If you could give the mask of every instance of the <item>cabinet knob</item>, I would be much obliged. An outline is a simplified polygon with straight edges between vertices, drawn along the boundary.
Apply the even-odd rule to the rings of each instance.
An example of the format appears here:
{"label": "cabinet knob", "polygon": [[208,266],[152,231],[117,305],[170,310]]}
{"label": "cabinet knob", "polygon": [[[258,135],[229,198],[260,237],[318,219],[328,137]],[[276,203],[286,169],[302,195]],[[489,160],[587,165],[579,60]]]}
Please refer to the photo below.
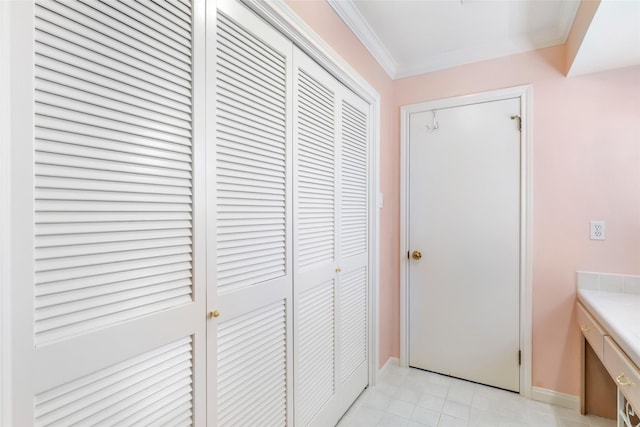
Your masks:
{"label": "cabinet knob", "polygon": [[335,271],[339,273],[341,272],[341,268],[339,267],[337,267]]}
{"label": "cabinet knob", "polygon": [[623,374],[625,373],[622,373],[616,377],[616,381],[618,385],[623,386],[631,386],[634,384]]}
{"label": "cabinet knob", "polygon": [[587,332],[591,330],[586,324],[582,325],[581,324],[580,328],[582,332]]}
{"label": "cabinet knob", "polygon": [[421,251],[417,250],[414,250],[412,253],[412,258],[415,260],[420,260],[422,258],[422,254]]}
{"label": "cabinet knob", "polygon": [[215,318],[219,317],[220,313],[218,310],[214,310],[208,313],[210,318]]}

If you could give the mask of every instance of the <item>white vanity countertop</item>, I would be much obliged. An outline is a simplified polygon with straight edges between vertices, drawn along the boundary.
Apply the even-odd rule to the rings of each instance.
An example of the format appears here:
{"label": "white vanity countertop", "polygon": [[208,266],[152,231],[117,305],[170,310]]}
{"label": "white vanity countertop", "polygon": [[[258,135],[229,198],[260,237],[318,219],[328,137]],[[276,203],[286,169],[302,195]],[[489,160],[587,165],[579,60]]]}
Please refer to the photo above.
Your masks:
{"label": "white vanity countertop", "polygon": [[618,345],[636,365],[640,368],[640,294],[621,293],[598,290],[578,289],[578,299],[605,329]]}

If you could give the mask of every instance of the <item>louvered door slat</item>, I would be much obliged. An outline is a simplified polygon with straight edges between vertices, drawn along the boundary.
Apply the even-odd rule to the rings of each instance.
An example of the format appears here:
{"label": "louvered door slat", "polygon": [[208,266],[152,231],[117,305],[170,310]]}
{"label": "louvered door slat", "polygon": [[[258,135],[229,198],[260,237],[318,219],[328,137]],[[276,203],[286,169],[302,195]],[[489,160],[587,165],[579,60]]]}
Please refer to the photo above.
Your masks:
{"label": "louvered door slat", "polygon": [[[190,170],[190,165],[187,161],[190,157],[190,150],[188,145],[176,144],[151,139],[144,135],[136,135],[128,134],[109,129],[96,128],[88,125],[63,121],[53,118],[41,116],[39,120],[40,127],[36,129],[36,135],[42,142],[39,146],[39,152],[49,152],[55,154],[75,154],[77,150],[83,150],[87,153],[89,148],[100,148],[99,156],[94,156],[90,154],[80,154],[81,156],[114,160],[122,159],[125,163],[143,164],[165,166],[169,169]],[[131,156],[122,156],[120,152],[143,155],[137,159],[126,160]]]}
{"label": "louvered door slat", "polygon": [[[241,422],[252,416],[259,420],[267,410],[277,409],[279,414],[284,414],[286,409],[286,382],[284,367],[286,363],[285,332],[285,303],[279,302],[220,324],[218,330],[218,417],[219,425],[251,425]],[[267,396],[272,399],[266,407],[253,404]],[[263,353],[265,347],[272,350]],[[240,375],[243,381],[237,380]]]}
{"label": "louvered door slat", "polygon": [[169,50],[170,55],[148,44],[141,43],[126,32],[122,32],[123,26],[116,24],[120,29],[116,29],[104,24],[110,20],[105,18],[103,14],[98,14],[92,9],[77,2],[56,3],[51,2],[46,4],[41,4],[49,13],[43,11],[38,15],[42,19],[59,26],[63,26],[73,32],[80,34],[95,43],[107,47],[110,51],[135,57],[161,70],[174,74],[179,77],[190,81],[190,55],[186,55],[174,50]]}
{"label": "louvered door slat", "polygon": [[172,393],[162,392],[155,396],[156,401],[148,407],[142,408],[136,410],[136,415],[127,419],[122,420],[122,424],[136,425],[142,422],[147,422],[151,425],[162,425],[160,420],[172,417],[175,411],[179,408],[191,405],[189,397],[184,395],[186,391],[192,392],[192,387],[185,387],[181,390],[177,390]]}
{"label": "louvered door slat", "polygon": [[[325,261],[334,259],[335,253],[334,243],[335,237],[334,223],[335,219],[335,177],[334,162],[335,164],[333,93],[301,69],[298,73],[297,91],[298,119],[296,124],[298,132],[297,151],[297,184],[296,188],[298,229],[297,234],[297,251],[296,262],[297,268],[303,268]],[[309,215],[313,215],[314,222],[308,221]],[[318,223],[326,224],[324,227],[316,227]],[[314,112],[308,115],[304,110]]]}
{"label": "louvered door slat", "polygon": [[283,56],[277,53],[262,40],[247,29],[235,24],[232,19],[222,13],[218,18],[220,24],[218,28],[219,39],[226,41],[228,43],[222,43],[227,49],[235,51],[240,56],[232,55],[235,61],[243,62],[257,72],[257,77],[266,73],[276,77],[276,81],[286,77],[286,73],[283,68],[285,63]]}
{"label": "louvered door slat", "polygon": [[[61,425],[70,425],[74,423],[89,424],[104,422],[112,416],[116,408],[124,411],[124,415],[132,414],[149,415],[139,412],[140,408],[159,402],[158,392],[172,396],[167,402],[179,400],[191,402],[192,352],[191,338],[172,343],[134,358],[39,394],[35,398],[35,424],[41,426],[54,424]],[[121,419],[122,424],[133,424]]]}
{"label": "louvered door slat", "polygon": [[182,237],[170,237],[166,238],[162,237],[151,240],[131,240],[124,242],[118,242],[95,244],[84,244],[81,248],[72,246],[55,247],[51,248],[47,247],[40,247],[35,252],[35,258],[39,260],[50,260],[60,258],[76,256],[89,256],[97,254],[107,254],[135,250],[191,245],[192,241],[188,236]]}
{"label": "louvered door slat", "polygon": [[[218,290],[222,292],[239,289],[285,275],[285,248],[277,242],[284,241],[286,231],[285,224],[285,207],[286,97],[285,62],[278,53],[227,17],[222,13],[218,14],[218,89],[217,186],[217,200],[218,212],[228,211],[255,214],[251,219],[240,217],[233,219],[220,216],[217,221],[218,247],[217,261],[218,267]],[[275,250],[265,253],[252,246],[255,237],[265,239],[262,243],[271,244]],[[245,73],[227,73],[223,70],[236,70],[243,67],[247,70],[253,70],[254,76],[269,76],[268,80],[264,77],[248,79],[244,77]],[[232,244],[244,250],[230,255],[226,255],[220,243]],[[281,208],[279,216],[277,210],[265,211],[265,207]],[[263,218],[260,213],[273,212]]]}
{"label": "louvered door slat", "polygon": [[[140,118],[130,116],[102,107],[94,107],[85,103],[61,98],[52,100],[50,95],[40,92],[36,92],[37,102],[36,107],[36,115],[53,118],[63,121],[60,125],[64,126],[68,121],[72,127],[74,122],[78,122],[83,125],[105,128],[132,135],[152,138],[171,143],[189,146],[190,136],[189,131],[172,128]],[[123,120],[126,115],[127,119]]]}
{"label": "louvered door slat", "polygon": [[168,2],[160,0],[154,2],[169,10],[173,14],[179,17],[183,20],[188,23],[191,21],[191,11],[188,5],[184,5],[179,2]]}
{"label": "louvered door slat", "polygon": [[335,349],[334,336],[334,283],[331,281],[320,285],[300,296],[299,302],[298,339],[296,343],[299,360],[297,367],[298,385],[296,392],[297,407],[296,421],[303,425],[307,425],[310,421],[334,394],[334,353]]}
{"label": "louvered door slat", "polygon": [[[87,2],[87,5],[79,1],[78,2],[68,3],[64,5],[70,8],[72,8],[81,14],[91,17],[98,12],[102,20],[98,24],[101,32],[105,33],[140,49],[146,51],[146,53],[160,59],[167,57],[177,59],[186,64],[191,64],[191,58],[190,49],[186,46],[175,42],[165,35],[160,33],[154,33],[144,26],[138,25],[128,17],[101,2]],[[167,44],[171,49],[165,51]],[[188,11],[190,17],[190,5]]]}
{"label": "louvered door slat", "polygon": [[45,33],[40,33],[35,46],[35,51],[38,62],[42,64],[42,67],[62,73],[66,73],[74,77],[98,83],[106,83],[110,80],[126,85],[126,89],[132,90],[136,95],[144,99],[157,97],[160,105],[176,106],[177,110],[189,111],[189,98],[182,89],[175,90],[176,86],[172,85],[163,85],[161,80],[148,78],[133,69],[118,65],[89,51],[85,51],[73,45],[67,45]]}
{"label": "louvered door slat", "polygon": [[[89,92],[62,84],[67,83],[59,80],[55,82],[39,78],[35,87],[38,92],[38,101],[66,108],[73,108],[75,102],[80,103],[74,107],[80,109],[80,105],[84,106],[83,111],[104,117],[129,123],[143,125],[150,128],[157,129],[183,136],[189,136],[191,128],[188,118],[184,120],[179,120],[167,115],[159,114],[152,110],[138,107],[114,98],[102,95],[95,95]],[[105,101],[109,103],[108,108],[96,107],[96,105],[105,105]],[[58,75],[48,76],[57,80]],[[57,98],[62,97],[62,101]]]}
{"label": "louvered door slat", "polygon": [[162,34],[172,35],[174,34],[181,38],[185,42],[190,41],[192,37],[190,27],[187,22],[183,22],[171,14],[165,12],[159,8],[152,6],[151,2],[146,1],[144,2],[119,2],[107,3],[112,7],[117,9],[139,21],[140,21],[155,29]]}
{"label": "louvered door slat", "polygon": [[[128,6],[88,2],[58,3],[44,0],[36,5],[35,110],[36,114],[35,169],[35,344],[59,340],[187,303],[192,301],[191,264],[192,191],[191,58],[190,41],[191,24],[182,11],[147,12],[147,23],[118,20],[124,16],[112,7],[130,10]],[[182,31],[182,43],[174,35],[167,38],[168,29]]]}
{"label": "louvered door slat", "polygon": [[[36,137],[40,142],[36,155],[40,163],[47,164],[60,164],[70,166],[81,160],[91,166],[101,164],[95,169],[132,171],[134,167],[146,174],[179,177],[189,179],[191,175],[191,168],[188,162],[190,155],[182,151],[183,145],[167,144],[164,148],[160,142],[158,147],[152,148],[145,145],[137,145],[130,143],[102,139],[79,134],[72,134],[61,131],[41,128],[36,133]],[[65,160],[70,156],[71,160]]]}
{"label": "louvered door slat", "polygon": [[339,331],[341,353],[339,356],[341,363],[340,381],[345,382],[357,367],[361,366],[366,361],[367,353],[367,278],[366,267],[362,267],[356,270],[341,275],[339,297],[339,309],[341,317]]}
{"label": "louvered door slat", "polygon": [[276,82],[286,76],[283,70],[284,62],[282,56],[276,54],[259,39],[254,36],[251,32],[239,26],[234,26],[233,20],[228,18],[223,14],[218,18],[221,25],[218,29],[219,40],[225,40],[220,49],[230,55],[232,58],[229,62],[219,64],[221,70],[228,69],[227,65],[237,65],[265,83],[267,84],[271,81],[264,79],[275,79]]}
{"label": "louvered door slat", "polygon": [[282,153],[282,147],[277,138],[269,138],[269,135],[261,135],[258,133],[253,133],[249,132],[249,129],[240,129],[234,128],[226,130],[220,130],[220,138],[222,138],[241,147],[245,145],[245,136],[250,135],[250,139],[260,142],[260,147],[252,147],[251,152],[262,154],[272,157],[279,157]]}
{"label": "louvered door slat", "polygon": [[341,203],[342,208],[341,227],[341,256],[345,258],[368,252],[368,205],[367,150],[368,144],[367,115],[344,100],[341,107],[343,124],[341,136],[342,154],[343,158],[341,174],[343,189]]}
{"label": "louvered door slat", "polygon": [[[105,18],[104,23],[142,42],[159,50],[164,49],[164,46],[169,46],[177,58],[180,53],[186,57],[184,61],[190,64],[190,48],[191,44],[189,40],[181,37],[172,32],[167,32],[159,25],[155,22],[146,18],[140,19],[140,16],[133,17],[126,14],[117,9],[119,5],[114,2],[97,2],[90,0],[81,0],[76,8],[87,7],[86,11],[95,10],[101,13]],[[191,5],[186,6],[190,12]]]}
{"label": "louvered door slat", "polygon": [[[114,301],[123,301],[129,298],[141,297],[155,293],[177,289],[181,289],[191,278],[190,274],[179,271],[177,272],[171,272],[157,276],[146,277],[125,285],[113,286],[109,288],[97,287],[85,289],[77,293],[87,302],[95,301],[98,307],[105,300],[99,297],[114,295]],[[43,293],[39,295],[36,307],[45,309],[49,307],[54,307],[58,311],[58,306],[65,303],[64,296],[57,293]]]}
{"label": "louvered door slat", "polygon": [[56,67],[46,63],[37,70],[38,88],[42,90],[46,87],[50,88],[49,92],[55,91],[56,89],[64,91],[62,95],[68,94],[67,90],[74,90],[80,93],[85,93],[100,96],[111,101],[118,101],[137,109],[136,111],[149,115],[153,115],[160,120],[172,121],[174,125],[176,125],[188,128],[190,116],[179,109],[166,107],[158,102],[152,102],[146,98],[153,98],[148,93],[138,92],[136,95],[109,87],[86,81],[74,76],[70,76],[59,71],[62,67]]}
{"label": "louvered door slat", "polygon": [[[148,168],[141,168],[136,165],[123,165],[120,163],[111,168],[103,162],[98,161],[88,162],[84,159],[71,158],[71,156],[61,156],[57,159],[51,159],[51,155],[49,159],[45,159],[40,155],[38,160],[42,160],[40,171],[42,176],[92,180],[117,183],[126,182],[145,184],[160,185],[164,187],[189,187],[190,183],[189,179],[162,177],[157,174],[151,175],[146,175]],[[59,159],[59,163],[54,162]],[[190,194],[186,192],[182,194]]]}
{"label": "louvered door slat", "polygon": [[[171,111],[171,114],[182,117],[189,114],[190,110],[188,99],[164,88],[142,81],[136,80],[125,74],[120,73],[103,65],[94,63],[61,51],[56,51],[55,58],[50,57],[46,46],[36,45],[37,58],[40,66],[35,72],[38,79],[58,81],[62,84],[69,84],[77,88],[91,87],[94,94],[98,91],[105,93],[118,93],[118,99],[131,101],[133,105],[146,103],[147,108],[154,110]],[[119,85],[112,85],[117,81]],[[100,89],[94,88],[99,85]]]}
{"label": "louvered door slat", "polygon": [[[98,301],[84,301],[80,304],[68,304],[69,307],[61,304],[53,310],[49,310],[40,307],[36,320],[38,324],[35,331],[45,336],[61,336],[54,329],[67,327],[71,330],[78,329],[75,325],[81,322],[88,324],[96,324],[103,316],[116,317],[118,310],[129,310],[138,314],[151,312],[158,307],[165,307],[176,303],[174,301],[189,302],[190,290],[184,286],[184,281],[183,286],[168,290],[156,289],[157,293],[150,291],[143,292],[136,298],[134,292],[129,292],[128,295],[111,298],[101,295]],[[76,310],[75,315],[66,315],[65,310]],[[66,317],[60,318],[60,312],[64,313]]]}
{"label": "louvered door slat", "polygon": [[[107,66],[126,75],[170,90],[185,97],[189,97],[189,91],[191,86],[190,81],[157,68],[152,72],[146,73],[142,71],[151,67],[136,58],[130,57],[86,39],[79,35],[48,21],[38,19],[36,23],[38,28],[37,37],[38,42],[41,46],[40,53],[46,56],[49,49],[60,50],[74,56],[87,59],[93,62]],[[102,51],[106,51],[110,56],[102,55]]]}
{"label": "louvered door slat", "polygon": [[130,5],[140,11],[147,9],[147,11],[141,12],[148,16],[153,17],[153,19],[163,23],[167,28],[177,33],[181,28],[186,35],[186,37],[190,36],[190,16],[182,16],[182,17],[175,13],[167,10],[168,6],[163,4],[166,2],[147,1],[143,2],[138,2]]}

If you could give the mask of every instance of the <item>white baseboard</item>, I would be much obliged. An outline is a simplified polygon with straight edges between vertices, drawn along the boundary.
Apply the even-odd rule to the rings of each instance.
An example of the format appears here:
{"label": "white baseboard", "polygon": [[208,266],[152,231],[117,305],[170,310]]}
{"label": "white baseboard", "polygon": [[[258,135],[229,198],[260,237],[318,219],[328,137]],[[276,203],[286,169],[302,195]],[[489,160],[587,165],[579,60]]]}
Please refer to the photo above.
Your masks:
{"label": "white baseboard", "polygon": [[380,377],[384,375],[390,368],[391,367],[398,367],[399,365],[399,359],[396,357],[389,357],[385,363],[382,368],[379,369],[378,373],[378,377]]}
{"label": "white baseboard", "polygon": [[532,387],[531,394],[531,399],[547,403],[566,408],[578,411],[580,410],[580,400],[578,396],[566,394],[538,387]]}

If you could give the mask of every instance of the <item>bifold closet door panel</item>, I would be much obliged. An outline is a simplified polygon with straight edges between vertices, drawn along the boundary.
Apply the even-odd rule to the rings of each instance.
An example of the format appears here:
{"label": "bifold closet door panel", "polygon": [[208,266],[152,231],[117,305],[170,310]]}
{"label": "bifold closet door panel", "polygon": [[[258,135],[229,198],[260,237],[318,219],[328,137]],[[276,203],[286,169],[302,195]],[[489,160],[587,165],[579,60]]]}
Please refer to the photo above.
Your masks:
{"label": "bifold closet door panel", "polygon": [[317,425],[331,425],[336,394],[335,371],[336,338],[335,333],[337,261],[336,256],[337,239],[336,156],[336,80],[303,52],[296,48],[294,60],[294,159],[293,163],[294,243],[294,386],[295,425],[306,426],[313,422]]}
{"label": "bifold closet door panel", "polygon": [[337,244],[339,270],[337,292],[337,382],[339,386],[339,412],[344,412],[368,384],[368,344],[369,294],[369,156],[370,132],[369,105],[342,85],[339,93],[339,160],[338,164],[339,190],[338,194],[339,230]]}
{"label": "bifold closet door panel", "polygon": [[15,347],[17,391],[11,394],[16,401],[27,402],[31,409],[15,413],[15,425],[113,425],[158,424],[188,425],[204,422],[204,261],[194,229],[204,225],[204,211],[198,209],[204,198],[203,163],[198,159],[204,147],[204,112],[198,91],[203,91],[204,28],[192,18],[205,10],[203,0],[173,2],[162,5],[151,2],[38,1],[15,4],[22,16],[31,15],[30,24],[17,22],[25,36],[31,32],[35,53],[23,52],[33,70],[33,80],[24,75],[24,87],[34,90],[23,98],[32,101],[32,120],[22,116],[15,126],[28,128],[33,140],[18,141],[23,146],[34,148],[21,167],[33,171],[33,187],[24,191],[32,204],[18,223],[30,226],[21,233],[26,242],[32,240],[31,262],[16,256],[16,274],[32,278],[14,292],[16,312],[22,313],[15,326],[32,333],[19,334]]}
{"label": "bifold closet door panel", "polygon": [[210,195],[215,197],[212,215],[216,235],[210,247],[215,271],[210,277],[210,291],[215,297],[209,307],[218,311],[209,323],[208,343],[209,353],[208,368],[216,370],[209,383],[209,420],[220,426],[263,425],[290,425],[292,390],[291,332],[292,284],[292,198],[291,175],[292,124],[291,103],[292,44],[238,1],[217,1],[215,144],[215,171],[210,182]]}

